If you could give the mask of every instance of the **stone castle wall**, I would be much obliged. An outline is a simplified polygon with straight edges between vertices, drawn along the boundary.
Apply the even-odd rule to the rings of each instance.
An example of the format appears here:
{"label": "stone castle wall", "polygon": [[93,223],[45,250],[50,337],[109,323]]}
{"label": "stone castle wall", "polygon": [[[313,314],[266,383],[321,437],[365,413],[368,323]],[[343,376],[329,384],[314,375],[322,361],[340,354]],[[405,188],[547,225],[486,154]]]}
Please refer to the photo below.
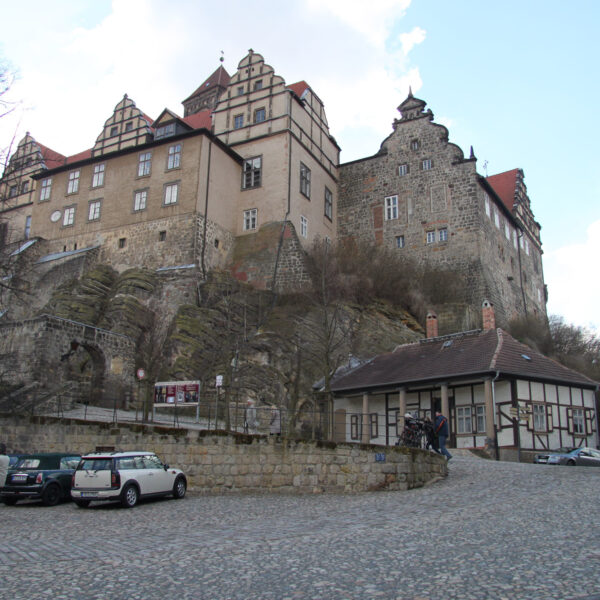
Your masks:
{"label": "stone castle wall", "polygon": [[45,452],[58,451],[89,452],[100,446],[124,450],[141,450],[154,451],[167,463],[182,469],[188,477],[190,489],[201,493],[282,492],[318,493],[323,492],[362,492],[372,490],[404,490],[422,486],[448,474],[444,457],[418,449],[282,439],[276,437],[153,427],[130,424],[117,426],[107,423],[94,423],[45,417],[17,418],[0,415],[0,436],[6,443],[9,452]]}

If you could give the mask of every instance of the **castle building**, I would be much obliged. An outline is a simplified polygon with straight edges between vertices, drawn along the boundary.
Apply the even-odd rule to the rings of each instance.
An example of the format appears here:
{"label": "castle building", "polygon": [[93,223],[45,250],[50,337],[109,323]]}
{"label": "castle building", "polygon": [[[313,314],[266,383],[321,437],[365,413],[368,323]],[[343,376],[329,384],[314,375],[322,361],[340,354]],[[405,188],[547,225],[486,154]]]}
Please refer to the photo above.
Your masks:
{"label": "castle building", "polygon": [[546,298],[541,261],[540,227],[533,217],[521,169],[485,178],[476,172],[476,160],[448,141],[448,129],[433,122],[433,114],[411,93],[399,108],[401,115],[376,155],[339,166],[339,148],[328,127],[323,103],[304,80],[289,86],[260,55],[250,49],[232,76],[221,66],[184,101],[184,117],[166,108],[153,120],[126,95],[116,105],[91,148],[69,158],[42,145],[29,134],[20,142],[0,181],[0,216],[3,220],[2,241],[32,255],[48,270],[84,254],[121,271],[133,266],[154,269],[196,268],[202,278],[211,267],[229,268],[236,278],[270,289],[285,289],[307,280],[302,256],[315,239],[358,238],[393,248],[420,263],[448,269],[464,280],[465,296],[450,306],[437,306],[441,333],[479,327],[481,298],[492,300],[500,325],[519,315],[545,315]]}
{"label": "castle building", "polygon": [[488,298],[495,307],[498,322],[504,326],[513,318],[531,315],[545,317],[546,294],[543,276],[540,226],[534,219],[521,170],[517,169],[489,177],[483,177],[477,173],[473,150],[467,158],[461,149],[448,141],[448,129],[433,122],[432,110],[425,110],[426,103],[410,94],[399,107],[401,118],[394,121],[393,131],[382,143],[378,154],[340,165],[340,197],[338,209],[338,236],[353,237],[393,248],[421,264],[446,269],[462,278],[465,295],[450,306],[438,307],[441,334],[482,327],[478,308],[483,298]]}

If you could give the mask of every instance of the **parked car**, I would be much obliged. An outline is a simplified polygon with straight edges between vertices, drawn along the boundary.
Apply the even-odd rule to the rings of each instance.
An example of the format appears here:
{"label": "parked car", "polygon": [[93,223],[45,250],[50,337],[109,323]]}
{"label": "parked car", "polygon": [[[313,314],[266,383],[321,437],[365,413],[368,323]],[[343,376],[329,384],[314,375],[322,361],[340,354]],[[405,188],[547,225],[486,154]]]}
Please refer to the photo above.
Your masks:
{"label": "parked car", "polygon": [[54,506],[62,500],[71,500],[70,492],[73,473],[81,458],[81,454],[71,453],[42,453],[34,454],[20,455],[13,467],[9,469],[6,480],[0,490],[0,500],[9,505],[15,505],[19,500],[30,499],[41,499],[46,506]]}
{"label": "parked car", "polygon": [[171,495],[176,499],[184,498],[187,487],[187,480],[182,471],[165,464],[152,452],[130,451],[124,452],[94,453],[83,456],[73,476],[71,495],[78,507],[87,507],[93,501],[118,501],[126,508],[133,508],[140,498],[145,498]]}
{"label": "parked car", "polygon": [[567,448],[561,449],[547,453],[536,455],[534,462],[544,464],[550,464],[576,466],[596,466],[600,467],[600,451],[589,447],[582,447],[580,448]]}

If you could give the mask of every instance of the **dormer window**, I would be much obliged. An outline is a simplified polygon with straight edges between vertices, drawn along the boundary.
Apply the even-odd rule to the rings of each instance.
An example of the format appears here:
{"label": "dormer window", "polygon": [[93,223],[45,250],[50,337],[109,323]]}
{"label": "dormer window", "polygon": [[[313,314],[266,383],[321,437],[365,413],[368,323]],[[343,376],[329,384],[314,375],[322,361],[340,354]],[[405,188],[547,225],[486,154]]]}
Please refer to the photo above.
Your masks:
{"label": "dormer window", "polygon": [[170,123],[170,124],[157,128],[155,134],[155,139],[159,139],[161,138],[170,136],[175,134],[176,130],[175,123]]}

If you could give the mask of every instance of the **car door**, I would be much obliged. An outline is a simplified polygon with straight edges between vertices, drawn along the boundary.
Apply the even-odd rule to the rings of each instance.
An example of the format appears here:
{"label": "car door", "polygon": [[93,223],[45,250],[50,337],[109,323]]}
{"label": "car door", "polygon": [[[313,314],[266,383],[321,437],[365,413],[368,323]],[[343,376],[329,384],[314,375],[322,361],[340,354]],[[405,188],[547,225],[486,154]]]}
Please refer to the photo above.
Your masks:
{"label": "car door", "polygon": [[600,452],[590,448],[583,448],[580,453],[577,461],[579,465],[586,466],[600,466]]}
{"label": "car door", "polygon": [[163,464],[157,456],[153,455],[143,456],[149,487],[152,491],[148,493],[164,493],[171,490],[173,485],[171,474],[166,471]]}

